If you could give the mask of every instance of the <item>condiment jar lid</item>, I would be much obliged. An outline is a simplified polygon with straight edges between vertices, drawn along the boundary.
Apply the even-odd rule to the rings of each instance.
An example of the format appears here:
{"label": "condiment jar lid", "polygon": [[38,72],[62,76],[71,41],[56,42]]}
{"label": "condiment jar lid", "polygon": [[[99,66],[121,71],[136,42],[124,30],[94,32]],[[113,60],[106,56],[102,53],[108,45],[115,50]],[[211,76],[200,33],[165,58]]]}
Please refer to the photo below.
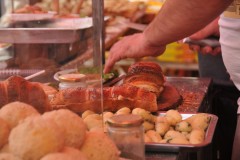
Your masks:
{"label": "condiment jar lid", "polygon": [[61,75],[58,77],[61,82],[82,82],[86,80],[86,75],[82,74],[73,73],[71,74],[65,74]]}
{"label": "condiment jar lid", "polygon": [[108,126],[123,127],[129,127],[140,126],[143,122],[143,120],[141,116],[129,114],[127,115],[117,115],[113,116],[107,120],[107,123],[110,125]]}

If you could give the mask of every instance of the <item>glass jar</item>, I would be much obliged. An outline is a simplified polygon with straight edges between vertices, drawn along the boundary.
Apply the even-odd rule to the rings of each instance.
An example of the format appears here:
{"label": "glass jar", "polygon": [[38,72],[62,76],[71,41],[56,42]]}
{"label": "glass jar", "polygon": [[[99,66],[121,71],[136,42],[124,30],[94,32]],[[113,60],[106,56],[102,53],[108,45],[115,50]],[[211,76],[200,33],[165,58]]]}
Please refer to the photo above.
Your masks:
{"label": "glass jar", "polygon": [[65,74],[61,75],[58,77],[60,82],[59,85],[59,89],[61,89],[59,90],[68,88],[81,87],[87,87],[86,79],[86,75],[82,74]]}
{"label": "glass jar", "polygon": [[143,123],[143,119],[140,116],[136,115],[115,115],[107,120],[108,128],[108,133],[112,140],[114,141],[121,153],[120,157],[133,160],[144,160],[145,158],[145,150],[144,135],[144,131],[142,123]]}

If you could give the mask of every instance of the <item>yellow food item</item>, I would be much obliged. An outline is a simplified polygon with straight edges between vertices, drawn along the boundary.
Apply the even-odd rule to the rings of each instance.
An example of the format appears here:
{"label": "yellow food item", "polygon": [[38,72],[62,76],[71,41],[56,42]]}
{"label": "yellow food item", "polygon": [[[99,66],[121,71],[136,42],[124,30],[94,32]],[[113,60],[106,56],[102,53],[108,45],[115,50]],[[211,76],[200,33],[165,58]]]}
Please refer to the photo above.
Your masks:
{"label": "yellow food item", "polygon": [[173,139],[177,137],[184,138],[186,138],[184,135],[177,131],[173,130],[169,130],[164,136],[164,139]]}
{"label": "yellow food item", "polygon": [[193,129],[199,129],[206,130],[209,124],[210,118],[209,116],[205,114],[200,114],[202,115],[196,116],[191,120],[193,121],[190,121],[192,128]]}
{"label": "yellow food item", "polygon": [[118,114],[130,114],[131,112],[131,111],[128,107],[124,107],[120,109],[114,114],[120,115]]}
{"label": "yellow food item", "polygon": [[1,154],[0,155],[0,160],[20,160],[22,159],[18,157],[13,155],[14,154],[8,153],[3,153]]}
{"label": "yellow food item", "polygon": [[64,144],[64,135],[60,128],[57,125],[57,124],[52,121],[48,121],[39,116],[35,116],[37,117],[30,117],[26,119],[21,123],[14,128],[12,130],[9,137],[9,149],[11,153],[25,160],[38,160],[45,155],[52,152],[56,152],[61,150],[63,148]]}
{"label": "yellow food item", "polygon": [[86,156],[88,159],[89,160],[119,160],[119,155],[120,153],[113,141],[107,135],[102,132],[88,132],[86,136],[86,138],[83,145],[80,149]]}
{"label": "yellow food item", "polygon": [[167,120],[170,125],[174,126],[183,119],[182,118],[182,117],[180,113],[176,110],[168,110],[165,115],[165,116]]}
{"label": "yellow food item", "polygon": [[175,144],[190,144],[190,143],[186,138],[182,137],[176,137],[174,138],[169,140],[168,143]]}
{"label": "yellow food item", "polygon": [[104,112],[103,115],[104,124],[106,124],[106,121],[114,115],[112,112]]}
{"label": "yellow food item", "polygon": [[3,153],[10,153],[9,148],[9,144],[7,143],[1,148],[0,153],[0,154]]}
{"label": "yellow food item", "polygon": [[151,142],[159,142],[163,139],[162,138],[157,132],[153,130],[150,130],[146,132],[146,134],[151,140]]}
{"label": "yellow food item", "polygon": [[170,125],[165,117],[157,117],[155,125],[155,128],[156,132],[162,136],[164,136],[166,132],[170,129]]}
{"label": "yellow food item", "polygon": [[50,111],[52,112],[47,112],[42,115],[42,117],[48,121],[48,120],[52,120],[53,121],[62,129],[64,133],[64,137],[62,137],[64,140],[66,146],[74,147],[78,148],[83,144],[87,129],[87,128],[84,122],[81,117],[78,116],[78,115],[71,111],[66,109],[59,109],[61,110]]}
{"label": "yellow food item", "polygon": [[182,132],[191,132],[192,131],[192,127],[190,123],[186,121],[182,121],[178,123],[177,123],[175,127],[175,130]]}
{"label": "yellow food item", "polygon": [[144,141],[145,143],[150,142],[152,142],[151,138],[145,133],[144,136]]}
{"label": "yellow food item", "polygon": [[1,118],[6,121],[11,129],[15,127],[21,121],[30,116],[40,116],[39,112],[32,106],[22,102],[16,101],[17,102],[12,102],[7,104],[0,109],[0,118]]}
{"label": "yellow food item", "polygon": [[191,134],[190,132],[189,140],[191,144],[199,144],[203,142],[204,140],[205,134],[204,130],[198,129],[194,129],[196,130],[192,130]]}
{"label": "yellow food item", "polygon": [[149,130],[150,130],[154,129],[155,125],[154,124],[147,121],[145,121],[144,120],[143,125],[145,132]]}
{"label": "yellow food item", "polygon": [[92,115],[88,115],[84,120],[84,121],[87,126],[88,130],[90,130],[96,127],[99,128],[103,127],[103,121],[102,116],[101,116],[98,114],[90,114]]}
{"label": "yellow food item", "polygon": [[10,128],[8,124],[4,120],[0,118],[0,149],[7,143],[9,134],[10,132]]}
{"label": "yellow food item", "polygon": [[90,110],[85,110],[87,111],[83,112],[81,117],[84,119],[89,115],[94,114],[96,113]]}
{"label": "yellow food item", "polygon": [[42,158],[39,160],[87,160],[86,156],[79,150],[75,148],[69,147],[64,147],[64,149],[62,151],[54,153],[51,153],[46,155]]}
{"label": "yellow food item", "polygon": [[152,114],[148,111],[145,110],[141,108],[136,108],[132,110],[132,114],[141,116],[145,122],[146,121],[152,122]]}

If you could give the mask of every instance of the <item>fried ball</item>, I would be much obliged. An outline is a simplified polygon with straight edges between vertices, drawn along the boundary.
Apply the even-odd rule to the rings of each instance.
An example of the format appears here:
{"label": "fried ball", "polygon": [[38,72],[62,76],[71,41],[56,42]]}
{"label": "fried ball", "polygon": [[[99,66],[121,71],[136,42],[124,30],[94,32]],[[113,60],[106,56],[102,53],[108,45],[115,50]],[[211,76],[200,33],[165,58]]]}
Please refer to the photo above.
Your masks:
{"label": "fried ball", "polygon": [[144,121],[143,124],[144,130],[146,131],[154,129],[155,125],[154,127],[154,124],[147,121]]}
{"label": "fried ball", "polygon": [[130,114],[131,112],[131,111],[128,107],[124,107],[120,109],[114,114],[118,115],[123,114]]}
{"label": "fried ball", "polygon": [[104,124],[106,124],[107,120],[113,116],[114,114],[111,112],[104,112],[103,115]]}
{"label": "fried ball", "polygon": [[177,131],[171,130],[170,130],[164,135],[164,139],[172,139],[178,137],[185,138],[186,140],[186,137],[184,135]]}
{"label": "fried ball", "polygon": [[175,144],[190,144],[190,143],[186,138],[182,137],[174,137],[176,138],[169,139],[168,143]]}
{"label": "fried ball", "polygon": [[52,112],[47,112],[42,115],[43,118],[47,120],[53,120],[63,131],[65,136],[63,137],[65,142],[66,147],[67,146],[74,147],[78,148],[83,144],[87,129],[85,124],[81,117],[78,116],[78,115],[71,111],[67,109],[59,109],[61,110],[50,111]]}
{"label": "fried ball", "polygon": [[155,128],[156,132],[162,136],[170,129],[170,125],[167,120],[166,117],[157,117],[155,125]]}
{"label": "fried ball", "polygon": [[[107,125],[107,120],[113,116],[114,114],[111,112],[104,112],[103,114],[104,128],[104,132],[107,132],[108,124]],[[101,126],[101,128],[102,128],[102,127]]]}
{"label": "fried ball", "polygon": [[206,130],[208,128],[209,122],[210,120],[208,116],[197,116],[189,123],[191,123],[192,129],[197,129]]}
{"label": "fried ball", "polygon": [[86,111],[82,113],[82,118],[84,119],[89,115],[94,114],[96,113],[90,110],[86,110]]}
{"label": "fried ball", "polygon": [[144,110],[146,109],[138,108],[136,108],[132,110],[132,114],[141,116],[143,119],[143,120],[147,121],[152,122],[152,114],[148,111]]}
{"label": "fried ball", "polygon": [[14,154],[8,153],[3,153],[1,154],[0,155],[0,160],[20,160],[22,159],[18,157],[13,155]]}
{"label": "fried ball", "polygon": [[88,129],[88,130],[92,130],[91,129],[96,127],[99,128],[103,127],[103,121],[102,116],[101,116],[98,114],[92,114],[90,115],[89,115],[83,120],[86,125]]}
{"label": "fried ball", "polygon": [[10,128],[8,124],[7,125],[7,121],[6,123],[1,117],[0,120],[0,149],[7,143],[9,134],[10,132]]}
{"label": "fried ball", "polygon": [[187,122],[192,123],[192,122],[195,118],[200,117],[204,119],[208,122],[209,122],[211,117],[207,114],[205,113],[198,113],[194,115],[192,115],[192,116],[185,119]]}
{"label": "fried ball", "polygon": [[31,117],[27,118],[21,123],[14,128],[12,130],[9,137],[9,149],[11,153],[25,160],[38,160],[45,155],[52,152],[57,152],[61,150],[63,148],[64,144],[64,139],[63,137],[64,135],[62,131],[57,125],[57,124],[52,121],[48,121],[39,116],[35,116],[37,117]]}
{"label": "fried ball", "polygon": [[157,132],[153,130],[150,130],[146,132],[146,134],[151,140],[151,142],[159,142],[163,139],[162,138]]}
{"label": "fried ball", "polygon": [[150,142],[152,142],[151,138],[145,133],[144,136],[144,141],[145,143]]}
{"label": "fried ball", "polygon": [[108,136],[102,132],[88,132],[84,143],[80,149],[87,157],[90,160],[119,160],[119,155],[120,153],[113,141],[111,140],[109,136]]}
{"label": "fried ball", "polygon": [[204,140],[205,134],[204,130],[199,129],[196,129],[192,130],[191,134],[190,132],[189,140],[191,144],[199,144],[203,142]]}
{"label": "fried ball", "polygon": [[75,148],[69,147],[64,147],[64,149],[62,151],[54,153],[51,153],[46,155],[42,158],[39,160],[87,160],[86,156],[79,150]]}
{"label": "fried ball", "polygon": [[189,122],[185,121],[180,121],[182,122],[177,123],[175,127],[175,130],[182,132],[191,132],[192,128],[191,124]]}
{"label": "fried ball", "polygon": [[11,129],[15,127],[21,121],[30,116],[40,116],[39,112],[32,106],[25,103],[20,102],[16,101],[16,102],[9,103],[4,106],[0,109],[0,118],[1,118],[6,121]]}
{"label": "fried ball", "polygon": [[9,148],[9,144],[7,143],[1,148],[0,153],[0,154],[3,153],[10,153]]}
{"label": "fried ball", "polygon": [[170,125],[175,126],[176,124],[182,120],[182,117],[180,113],[176,110],[168,110],[165,115],[166,118]]}

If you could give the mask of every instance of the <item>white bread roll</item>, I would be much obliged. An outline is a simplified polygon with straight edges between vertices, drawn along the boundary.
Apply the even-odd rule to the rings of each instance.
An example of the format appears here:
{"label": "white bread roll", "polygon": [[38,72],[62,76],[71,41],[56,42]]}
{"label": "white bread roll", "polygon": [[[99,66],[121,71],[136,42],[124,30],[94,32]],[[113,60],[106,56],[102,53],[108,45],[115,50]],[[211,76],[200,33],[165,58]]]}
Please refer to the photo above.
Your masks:
{"label": "white bread roll", "polygon": [[16,101],[17,102],[12,102],[5,105],[0,109],[0,118],[1,118],[6,121],[11,129],[15,127],[20,122],[26,118],[30,116],[38,116],[40,115],[38,111],[33,107],[32,106],[22,102]]}
{"label": "white bread roll", "polygon": [[12,130],[9,137],[9,149],[11,153],[25,160],[38,160],[45,155],[52,152],[57,152],[64,148],[64,144],[63,133],[61,129],[57,126],[57,124],[52,121],[47,121],[40,116],[36,116],[38,117],[30,117],[25,119],[24,121],[14,128]]}
{"label": "white bread roll", "polygon": [[9,134],[10,132],[10,128],[8,124],[7,125],[7,121],[6,123],[1,117],[0,120],[0,149],[7,143]]}
{"label": "white bread roll", "polygon": [[97,131],[90,131],[92,132],[87,132],[86,138],[84,143],[80,150],[81,151],[86,155],[89,160],[119,160],[119,155],[120,153],[113,141],[108,137],[105,133]]}
{"label": "white bread roll", "polygon": [[47,112],[42,115],[43,118],[47,120],[53,120],[58,126],[62,128],[65,135],[63,138],[65,142],[65,145],[68,146],[78,148],[80,148],[84,141],[86,133],[87,128],[81,117],[71,111],[67,109],[59,109],[61,110],[50,111],[52,112]]}
{"label": "white bread roll", "polygon": [[39,160],[87,160],[86,156],[79,150],[75,148],[69,147],[64,147],[64,149],[60,152],[52,153],[48,154]]}

